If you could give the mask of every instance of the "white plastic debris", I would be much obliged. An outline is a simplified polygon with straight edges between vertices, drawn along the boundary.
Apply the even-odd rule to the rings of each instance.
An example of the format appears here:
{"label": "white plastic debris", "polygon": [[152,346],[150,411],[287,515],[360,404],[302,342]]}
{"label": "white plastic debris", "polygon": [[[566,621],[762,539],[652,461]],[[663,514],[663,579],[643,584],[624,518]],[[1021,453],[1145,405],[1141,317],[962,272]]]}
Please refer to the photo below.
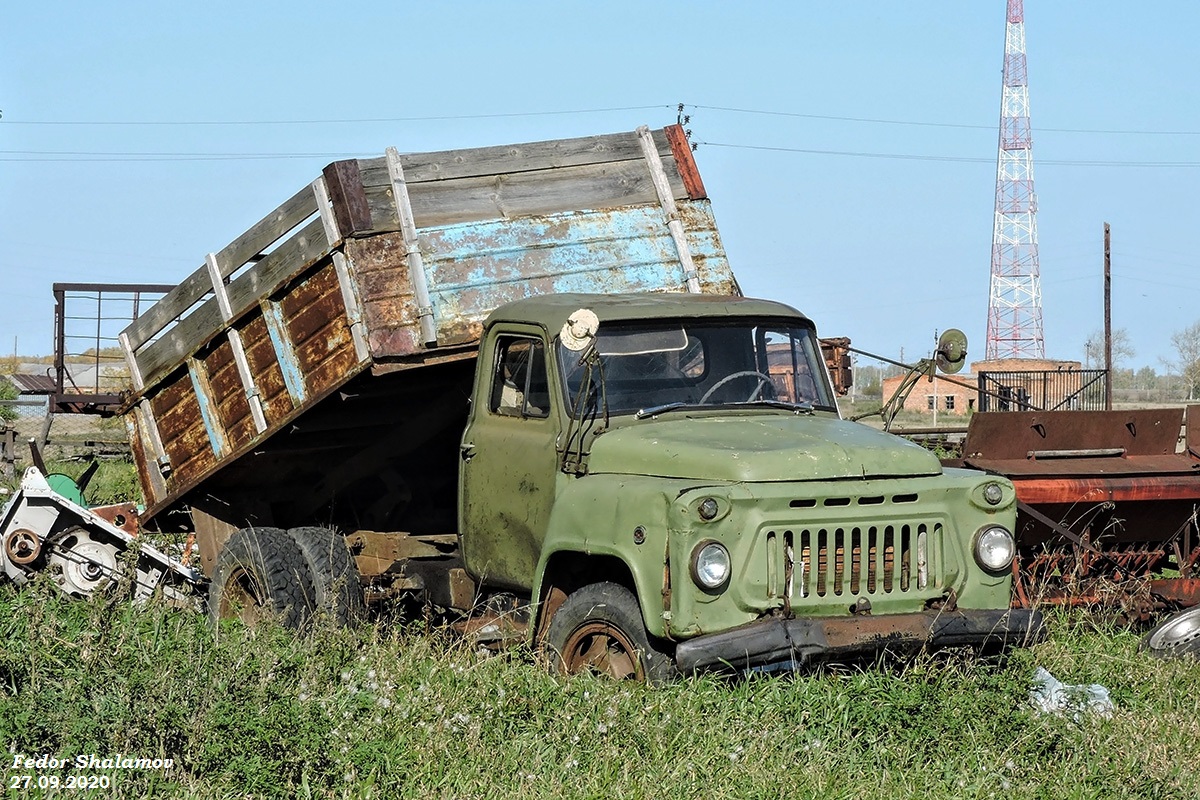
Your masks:
{"label": "white plastic debris", "polygon": [[1061,715],[1070,714],[1073,720],[1080,721],[1084,714],[1094,714],[1106,719],[1111,717],[1115,708],[1110,698],[1107,688],[1098,684],[1065,684],[1058,680],[1045,668],[1038,667],[1033,676],[1033,687],[1030,692],[1029,700],[1032,706],[1041,713]]}

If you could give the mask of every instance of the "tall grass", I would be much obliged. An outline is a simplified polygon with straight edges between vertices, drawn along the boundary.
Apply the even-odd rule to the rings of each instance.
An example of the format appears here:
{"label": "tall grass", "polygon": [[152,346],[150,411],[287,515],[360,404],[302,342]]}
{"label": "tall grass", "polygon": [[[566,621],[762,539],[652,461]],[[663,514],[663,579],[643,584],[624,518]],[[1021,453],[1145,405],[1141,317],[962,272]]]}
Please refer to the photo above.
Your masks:
{"label": "tall grass", "polygon": [[[175,759],[172,770],[113,770],[110,797],[672,797],[1191,798],[1199,796],[1200,717],[1196,693],[1200,669],[1196,661],[1161,662],[1137,653],[1134,633],[1096,628],[1077,617],[1055,616],[1050,640],[999,665],[960,658],[927,658],[902,667],[745,679],[696,678],[657,688],[547,675],[526,653],[484,656],[438,630],[397,623],[346,631],[323,626],[304,637],[268,624],[252,630],[232,622],[214,631],[197,616],[100,597],[86,603],[64,601],[46,584],[0,592],[0,744],[25,755],[121,754]],[[1026,705],[1031,673],[1040,664],[1066,682],[1106,684],[1117,707],[1112,718],[1039,716]]]}

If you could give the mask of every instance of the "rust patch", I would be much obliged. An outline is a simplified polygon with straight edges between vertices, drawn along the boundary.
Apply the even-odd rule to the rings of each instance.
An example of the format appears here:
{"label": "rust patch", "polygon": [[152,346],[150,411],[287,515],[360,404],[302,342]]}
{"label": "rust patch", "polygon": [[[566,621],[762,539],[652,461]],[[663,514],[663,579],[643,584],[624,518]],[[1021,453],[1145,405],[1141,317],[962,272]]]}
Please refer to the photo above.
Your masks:
{"label": "rust patch", "polygon": [[89,510],[130,535],[138,535],[139,531],[138,516],[138,509],[135,503],[120,503],[111,505],[91,507]]}

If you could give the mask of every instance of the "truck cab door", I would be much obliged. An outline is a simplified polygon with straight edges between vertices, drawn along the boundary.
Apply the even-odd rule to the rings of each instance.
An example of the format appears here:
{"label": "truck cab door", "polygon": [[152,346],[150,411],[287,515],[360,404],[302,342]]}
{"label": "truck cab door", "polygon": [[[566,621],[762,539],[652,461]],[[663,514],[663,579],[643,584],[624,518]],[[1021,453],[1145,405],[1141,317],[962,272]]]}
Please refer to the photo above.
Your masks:
{"label": "truck cab door", "polygon": [[462,440],[459,481],[459,527],[463,555],[468,571],[485,584],[524,590],[531,588],[554,497],[557,471],[556,437],[558,432],[558,415],[553,412],[548,353],[544,335],[538,328],[510,328],[490,336],[481,351],[471,415]]}

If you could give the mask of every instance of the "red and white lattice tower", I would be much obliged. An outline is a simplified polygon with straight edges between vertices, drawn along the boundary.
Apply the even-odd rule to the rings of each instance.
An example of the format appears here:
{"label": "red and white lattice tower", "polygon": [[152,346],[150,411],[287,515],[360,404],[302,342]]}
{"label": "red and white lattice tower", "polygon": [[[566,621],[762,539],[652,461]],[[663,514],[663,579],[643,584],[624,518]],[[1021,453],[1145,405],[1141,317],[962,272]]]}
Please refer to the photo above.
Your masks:
{"label": "red and white lattice tower", "polygon": [[986,354],[987,359],[1020,358],[1041,358],[1045,357],[1036,217],[1037,205],[1034,189],[1032,147],[1026,62],[1023,0],[1007,0],[1005,50],[998,155]]}

